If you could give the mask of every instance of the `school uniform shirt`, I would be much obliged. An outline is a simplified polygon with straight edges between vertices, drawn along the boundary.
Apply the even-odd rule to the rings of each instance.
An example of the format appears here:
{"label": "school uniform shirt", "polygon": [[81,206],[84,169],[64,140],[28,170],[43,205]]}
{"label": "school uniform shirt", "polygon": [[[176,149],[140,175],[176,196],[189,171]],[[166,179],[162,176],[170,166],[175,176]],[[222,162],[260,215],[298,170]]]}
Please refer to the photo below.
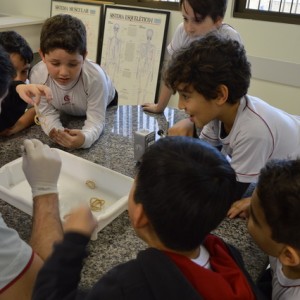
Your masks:
{"label": "school uniform shirt", "polygon": [[222,121],[214,120],[204,126],[199,137],[215,146],[222,146],[222,153],[229,158],[231,164],[237,175],[237,180],[244,183],[257,182],[261,168],[265,166],[266,162],[271,159],[295,159],[300,156],[300,116],[292,115],[272,106],[258,98],[247,95],[240,100],[240,104],[237,113],[233,126],[229,134],[223,138],[222,133]]}
{"label": "school uniform shirt", "polygon": [[81,148],[88,148],[98,139],[104,128],[105,122],[105,116],[107,107],[114,98],[115,94],[115,89],[111,80],[100,66],[86,59],[84,62],[79,78],[65,86],[59,85],[49,76],[46,65],[43,61],[34,66],[30,74],[30,82],[44,84],[52,89],[53,99],[48,103],[46,99],[42,97],[39,107],[41,115],[40,122],[43,130],[48,135],[53,128],[60,129],[64,128],[60,120],[60,112],[75,116],[87,116],[84,125],[81,129],[85,137],[85,141]]}
{"label": "school uniform shirt", "polygon": [[138,253],[137,258],[117,266],[102,276],[90,291],[85,292],[78,289],[83,261],[86,256],[86,245],[90,239],[78,233],[70,232],[65,234],[63,241],[55,245],[53,253],[45,263],[38,276],[33,294],[33,300],[68,299],[86,299],[119,300],[123,299],[138,300],[163,300],[167,299],[178,300],[186,299],[190,300],[211,299],[237,300],[241,299],[246,300],[262,299],[261,294],[256,288],[248,273],[244,268],[241,256],[238,250],[226,244],[217,237],[209,235],[204,243],[209,254],[204,254],[201,261],[209,259],[214,272],[186,257],[175,253],[164,252],[154,248],[149,248]]}
{"label": "school uniform shirt", "polygon": [[[189,46],[190,43],[196,40],[203,38],[205,36],[191,37],[189,36],[184,29],[184,24],[180,23],[176,29],[173,37],[170,43],[167,47],[168,53],[172,56],[174,52],[179,50],[185,47]],[[215,30],[219,34],[224,37],[227,37],[233,40],[235,40],[241,43],[241,38],[239,34],[234,28],[227,24],[222,24],[219,28]]]}
{"label": "school uniform shirt", "polygon": [[19,119],[24,113],[27,107],[27,103],[23,100],[21,99],[19,95],[16,91],[16,86],[20,84],[24,84],[24,82],[20,81],[13,81],[10,86],[9,89],[7,96],[4,98],[1,104],[0,123],[0,132],[4,130],[12,127]]}
{"label": "school uniform shirt", "polygon": [[282,266],[280,262],[277,258],[273,257],[269,257],[271,270],[272,272],[272,300],[296,300],[300,299],[300,279],[290,279],[285,276],[282,271]]}
{"label": "school uniform shirt", "polygon": [[21,277],[24,272],[29,268],[32,262],[33,258],[33,252],[32,248],[21,239],[18,234],[14,229],[7,227],[0,213],[0,294],[12,285],[17,279]]}

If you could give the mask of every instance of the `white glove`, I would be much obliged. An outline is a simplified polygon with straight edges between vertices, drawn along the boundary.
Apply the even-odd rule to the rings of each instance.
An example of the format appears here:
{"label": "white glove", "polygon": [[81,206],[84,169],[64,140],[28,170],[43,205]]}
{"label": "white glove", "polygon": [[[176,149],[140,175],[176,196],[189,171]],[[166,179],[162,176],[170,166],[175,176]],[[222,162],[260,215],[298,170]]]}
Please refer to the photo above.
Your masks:
{"label": "white glove", "polygon": [[40,141],[36,139],[26,139],[23,144],[23,163],[22,168],[26,178],[32,190],[33,197],[40,195],[48,194],[53,193],[58,193],[57,184],[61,168],[61,159],[57,151],[44,144]]}

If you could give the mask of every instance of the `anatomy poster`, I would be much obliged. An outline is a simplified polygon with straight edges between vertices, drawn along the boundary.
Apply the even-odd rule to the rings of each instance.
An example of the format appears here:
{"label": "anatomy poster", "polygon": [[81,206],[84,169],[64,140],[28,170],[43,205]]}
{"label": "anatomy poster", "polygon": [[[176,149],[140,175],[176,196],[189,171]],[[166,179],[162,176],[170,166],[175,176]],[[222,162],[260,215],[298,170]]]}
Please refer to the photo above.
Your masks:
{"label": "anatomy poster", "polygon": [[89,1],[85,3],[85,1],[80,2],[80,1],[73,2],[69,1],[58,1],[52,0],[51,11],[51,16],[59,14],[69,14],[76,17],[81,20],[84,24],[86,28],[87,36],[87,47],[88,53],[87,58],[88,58],[95,62],[98,62],[98,58],[99,50],[98,52],[99,44],[100,26],[102,11],[102,7],[101,2],[95,1]]}
{"label": "anatomy poster", "polygon": [[119,104],[141,104],[145,102],[154,102],[158,92],[160,77],[160,71],[165,50],[165,45],[169,19],[169,12],[117,6],[105,6],[104,29],[101,57],[101,65],[106,71],[114,83],[119,95]]}

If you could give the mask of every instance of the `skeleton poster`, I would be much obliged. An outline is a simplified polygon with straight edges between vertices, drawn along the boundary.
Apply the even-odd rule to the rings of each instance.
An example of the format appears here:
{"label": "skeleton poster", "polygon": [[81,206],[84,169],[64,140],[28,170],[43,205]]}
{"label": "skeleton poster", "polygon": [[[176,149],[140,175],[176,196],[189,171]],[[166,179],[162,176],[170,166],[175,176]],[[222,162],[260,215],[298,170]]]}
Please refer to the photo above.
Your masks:
{"label": "skeleton poster", "polygon": [[145,102],[154,102],[158,92],[163,56],[165,52],[165,47],[166,37],[169,19],[169,12],[116,6],[105,6],[104,28],[101,57],[101,67],[104,68],[114,83],[119,95],[119,104],[141,104]]}

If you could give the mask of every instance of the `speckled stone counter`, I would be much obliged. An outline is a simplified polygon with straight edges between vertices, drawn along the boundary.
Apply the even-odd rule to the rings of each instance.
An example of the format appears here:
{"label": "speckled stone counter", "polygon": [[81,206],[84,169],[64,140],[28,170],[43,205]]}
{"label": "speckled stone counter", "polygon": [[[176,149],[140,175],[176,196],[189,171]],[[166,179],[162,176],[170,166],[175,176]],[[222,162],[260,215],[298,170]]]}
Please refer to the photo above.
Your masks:
{"label": "speckled stone counter", "polygon": [[[135,131],[144,128],[156,131],[160,129],[165,129],[184,117],[184,113],[178,110],[169,108],[165,110],[164,114],[158,115],[144,113],[139,106],[120,106],[116,108],[109,108],[107,112],[105,129],[98,141],[89,149],[67,150],[68,152],[104,166],[128,176],[134,177],[136,163],[134,159],[133,148],[133,135]],[[85,263],[82,273],[81,287],[87,288],[91,286],[107,271],[116,265],[134,258],[138,252],[147,246],[136,236],[129,222],[127,210],[111,223],[98,233],[97,241],[91,241],[89,245],[90,254]],[[247,232],[245,221],[240,219],[230,220],[225,219],[215,233],[238,248],[242,254],[247,268],[253,279],[257,278],[267,262],[267,258],[252,241]],[[55,144],[44,134],[39,126],[35,125],[22,132],[9,138],[0,138],[0,167],[21,156],[20,146],[25,138],[37,138],[53,147],[64,149]],[[0,211],[8,226],[16,229],[24,240],[28,241],[31,228],[31,217],[0,199]],[[84,118],[78,118],[62,116],[65,127],[74,128],[81,128]]]}

